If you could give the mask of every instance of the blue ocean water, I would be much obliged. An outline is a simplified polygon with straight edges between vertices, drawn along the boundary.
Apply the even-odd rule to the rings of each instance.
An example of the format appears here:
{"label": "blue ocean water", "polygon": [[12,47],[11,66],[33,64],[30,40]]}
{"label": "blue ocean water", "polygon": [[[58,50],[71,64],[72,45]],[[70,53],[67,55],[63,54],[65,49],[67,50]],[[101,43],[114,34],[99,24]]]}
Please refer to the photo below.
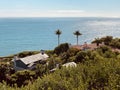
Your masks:
{"label": "blue ocean water", "polygon": [[66,42],[73,44],[76,44],[76,38],[73,34],[74,31],[79,30],[82,34],[83,35],[79,37],[79,44],[83,44],[85,42],[91,43],[90,42],[95,39],[93,38],[102,37],[108,35],[110,35],[116,37],[120,37],[120,18],[88,18],[83,17],[79,18],[0,18],[0,56],[5,56],[17,53],[22,51],[37,50],[42,50],[40,49],[49,50],[54,49],[57,45],[57,35],[55,35],[55,31],[58,29],[59,29],[63,32],[62,33],[60,37],[60,41],[61,43]]}

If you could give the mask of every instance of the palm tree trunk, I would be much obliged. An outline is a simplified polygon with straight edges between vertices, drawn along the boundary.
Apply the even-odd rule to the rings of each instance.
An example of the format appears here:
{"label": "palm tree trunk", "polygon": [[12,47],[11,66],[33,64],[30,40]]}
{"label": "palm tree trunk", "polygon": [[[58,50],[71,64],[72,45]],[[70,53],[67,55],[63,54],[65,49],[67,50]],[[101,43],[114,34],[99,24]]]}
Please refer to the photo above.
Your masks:
{"label": "palm tree trunk", "polygon": [[77,46],[78,44],[78,35],[77,37]]}
{"label": "palm tree trunk", "polygon": [[58,34],[58,44],[59,46],[60,38],[59,40],[60,36]]}

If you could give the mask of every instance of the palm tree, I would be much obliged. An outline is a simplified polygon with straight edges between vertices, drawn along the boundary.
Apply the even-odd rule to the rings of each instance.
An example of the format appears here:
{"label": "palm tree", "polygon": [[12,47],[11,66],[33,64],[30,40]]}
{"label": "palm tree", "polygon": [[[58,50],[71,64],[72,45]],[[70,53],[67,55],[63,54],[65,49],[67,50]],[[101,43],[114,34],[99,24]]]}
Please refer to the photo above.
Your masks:
{"label": "palm tree", "polygon": [[77,46],[78,44],[78,38],[81,34],[82,35],[78,30],[76,31],[72,34],[76,35],[77,41]]}
{"label": "palm tree", "polygon": [[58,34],[58,44],[59,46],[60,39],[60,35],[63,33],[58,29],[55,33],[57,36]]}
{"label": "palm tree", "polygon": [[101,42],[102,44],[102,40],[98,38],[95,38],[94,42],[93,40],[92,43],[96,43],[96,44],[98,47]]}

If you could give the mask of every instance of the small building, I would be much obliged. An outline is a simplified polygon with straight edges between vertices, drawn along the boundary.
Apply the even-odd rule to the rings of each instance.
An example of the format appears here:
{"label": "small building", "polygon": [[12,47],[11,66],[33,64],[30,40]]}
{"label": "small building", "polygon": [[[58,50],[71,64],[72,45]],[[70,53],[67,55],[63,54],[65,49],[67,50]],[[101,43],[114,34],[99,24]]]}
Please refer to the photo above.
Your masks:
{"label": "small building", "polygon": [[43,53],[39,53],[34,55],[33,55],[22,58],[20,58],[16,56],[15,56],[13,60],[14,62],[14,68],[17,72],[19,70],[30,69],[30,70],[35,68],[36,64],[37,64],[43,61],[46,61],[49,56],[47,54]]}

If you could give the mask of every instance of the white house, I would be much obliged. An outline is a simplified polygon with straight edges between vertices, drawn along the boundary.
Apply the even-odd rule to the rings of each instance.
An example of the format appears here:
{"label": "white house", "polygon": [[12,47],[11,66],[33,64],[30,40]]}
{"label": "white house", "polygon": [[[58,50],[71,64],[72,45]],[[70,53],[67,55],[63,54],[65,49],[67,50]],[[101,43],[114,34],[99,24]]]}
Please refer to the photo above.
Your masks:
{"label": "white house", "polygon": [[42,61],[46,61],[49,56],[47,54],[43,53],[40,53],[33,55],[22,58],[18,58],[16,55],[13,60],[14,62],[14,68],[16,71],[21,70],[27,69],[31,69],[35,68],[36,64],[41,62]]}

